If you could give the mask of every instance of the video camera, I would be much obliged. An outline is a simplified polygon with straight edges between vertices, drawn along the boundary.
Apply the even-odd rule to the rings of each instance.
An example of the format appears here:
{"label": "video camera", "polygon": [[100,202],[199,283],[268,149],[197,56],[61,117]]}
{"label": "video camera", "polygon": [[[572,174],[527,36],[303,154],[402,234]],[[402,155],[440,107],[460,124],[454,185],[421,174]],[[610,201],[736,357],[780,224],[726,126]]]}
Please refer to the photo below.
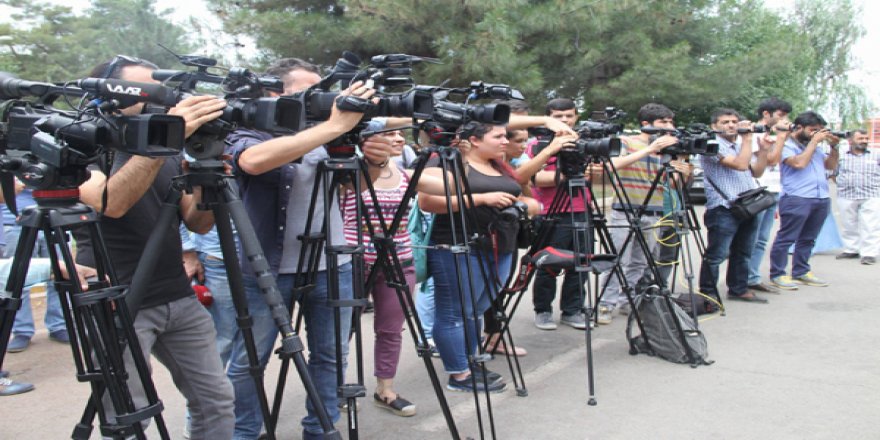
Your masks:
{"label": "video camera", "polygon": [[643,126],[640,130],[644,133],[651,135],[651,143],[659,136],[668,134],[674,136],[678,139],[677,143],[662,150],[662,154],[673,155],[696,155],[713,156],[718,154],[718,145],[714,138],[716,132],[711,130],[704,124],[691,124],[690,126],[671,129],[649,126]]}
{"label": "video camera", "polygon": [[[520,100],[524,99],[522,93],[504,84],[491,84],[480,81],[473,81],[468,87],[460,88],[450,88],[427,86],[422,86],[418,89],[427,91],[432,95],[435,101],[432,113],[420,127],[436,145],[449,146],[457,135],[458,128],[472,121],[489,124],[500,125],[507,124],[510,117],[510,107],[502,103],[478,104],[470,104],[471,101],[483,99]],[[450,96],[465,97],[464,102],[460,102],[449,100]]]}
{"label": "video camera", "polygon": [[[607,107],[603,111],[593,112],[590,119],[580,122],[574,129],[580,137],[572,144],[563,146],[558,155],[563,156],[563,161],[575,161],[580,162],[579,158],[598,157],[607,158],[619,156],[621,151],[621,140],[616,136],[623,132],[624,126],[618,121],[626,116],[626,113],[614,107]],[[536,137],[538,141],[532,151],[535,156],[551,143],[555,136],[555,132],[543,127],[529,128],[530,135]]]}
{"label": "video camera", "polygon": [[[131,154],[155,157],[179,154],[184,142],[185,122],[182,117],[162,114],[146,114],[127,116],[112,114],[118,108],[144,102],[166,105],[173,101],[173,92],[159,85],[108,79],[89,78],[63,85],[25,81],[0,72],[0,99],[7,100],[0,125],[0,170],[13,174],[31,189],[76,188],[88,178],[87,166],[97,161],[100,153],[112,149]],[[81,108],[74,110],[64,110],[53,107],[53,103],[62,95],[70,105],[70,97],[79,98]],[[20,98],[35,98],[28,101]]]}

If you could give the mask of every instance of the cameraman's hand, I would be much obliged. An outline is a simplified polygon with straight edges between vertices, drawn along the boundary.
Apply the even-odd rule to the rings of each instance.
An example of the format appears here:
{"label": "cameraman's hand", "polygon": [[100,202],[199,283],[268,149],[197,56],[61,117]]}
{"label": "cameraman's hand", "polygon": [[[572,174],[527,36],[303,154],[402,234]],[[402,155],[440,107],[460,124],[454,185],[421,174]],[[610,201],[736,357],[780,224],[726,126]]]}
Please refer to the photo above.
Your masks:
{"label": "cameraman's hand", "polygon": [[375,135],[364,140],[361,147],[365,158],[370,164],[376,165],[385,163],[390,158],[393,153],[392,140],[383,136]]}
{"label": "cameraman's hand", "polygon": [[187,277],[191,282],[194,278],[203,284],[205,280],[205,270],[198,257],[197,253],[194,251],[188,251],[183,253],[183,263]]}
{"label": "cameraman's hand", "polygon": [[190,96],[181,101],[174,107],[168,110],[168,114],[180,116],[184,118],[186,124],[185,133],[186,138],[190,137],[197,129],[206,123],[215,119],[221,116],[223,110],[226,106],[226,101],[209,95]]}
{"label": "cameraman's hand", "polygon": [[512,205],[517,201],[517,197],[505,192],[500,191],[498,192],[491,192],[487,193],[473,194],[474,202],[477,206],[483,205],[501,209]]}
{"label": "cameraman's hand", "polygon": [[742,137],[752,136],[751,135],[753,132],[755,123],[747,120],[743,120],[738,122],[736,126],[737,132],[741,129],[748,130],[747,132],[741,134]]}
{"label": "cameraman's hand", "polygon": [[[347,132],[356,126],[364,117],[363,113],[352,111],[347,111],[341,110],[334,104],[331,110],[331,114],[327,121],[331,125],[342,133]],[[351,84],[349,88],[340,93],[340,96],[352,96],[363,99],[368,100],[377,92],[372,88],[366,86],[362,80]],[[372,100],[373,104],[378,103],[378,98]]]}
{"label": "cameraman's hand", "polygon": [[557,119],[547,116],[545,120],[544,126],[548,129],[554,131],[557,137],[561,135],[570,135],[577,136],[577,133],[570,127],[565,123]]}
{"label": "cameraman's hand", "polygon": [[579,138],[576,134],[564,134],[555,136],[553,140],[545,149],[550,155],[554,155],[558,153],[561,149],[567,145],[572,144]]}
{"label": "cameraman's hand", "polygon": [[678,143],[678,139],[674,136],[667,134],[659,137],[651,143],[649,147],[652,151],[656,153],[661,151],[666,148],[674,145]]}
{"label": "cameraman's hand", "polygon": [[695,165],[689,163],[682,160],[674,160],[670,161],[670,165],[677,171],[681,173],[686,180],[692,173]]}
{"label": "cameraman's hand", "polygon": [[792,123],[789,121],[788,117],[784,117],[779,119],[773,127],[773,129],[777,134],[782,133],[786,134],[791,131],[791,127]]}

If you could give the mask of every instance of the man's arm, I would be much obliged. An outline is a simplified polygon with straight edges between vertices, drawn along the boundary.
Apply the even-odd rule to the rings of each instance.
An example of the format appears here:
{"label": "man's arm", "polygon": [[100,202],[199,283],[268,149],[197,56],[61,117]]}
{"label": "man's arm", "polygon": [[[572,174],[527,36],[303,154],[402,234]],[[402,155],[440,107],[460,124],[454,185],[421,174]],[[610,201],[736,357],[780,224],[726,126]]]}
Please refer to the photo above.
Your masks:
{"label": "man's arm", "polygon": [[[241,170],[250,175],[259,175],[296,160],[318,147],[344,134],[356,126],[363,117],[362,113],[346,111],[341,111],[334,104],[328,120],[294,135],[278,137],[248,148],[238,156],[238,166]],[[371,98],[375,92],[374,89],[364,86],[362,82],[356,82],[340,95],[352,95],[365,99]]]}
{"label": "man's arm", "polygon": [[543,126],[553,131],[558,135],[566,134],[569,135],[578,135],[573,129],[563,122],[548,116],[510,115],[507,127],[510,129],[525,129],[533,127]]}
{"label": "man's arm", "polygon": [[[674,145],[679,142],[676,137],[669,135],[664,135],[655,140],[646,148],[620,156],[612,158],[611,161],[615,169],[617,169],[628,166],[652,154],[657,153],[670,146]],[[622,142],[626,143],[625,138]]]}
{"label": "man's arm", "polygon": [[724,166],[730,168],[740,171],[744,171],[749,169],[752,154],[751,139],[751,133],[746,133],[742,135],[741,140],[740,150],[736,156],[727,156],[720,159],[719,163]]}
{"label": "man's arm", "polygon": [[[93,170],[90,179],[80,186],[81,200],[98,211],[104,210],[104,215],[113,218],[122,217],[146,192],[153,182],[164,162],[164,158],[151,158],[139,156],[133,156],[108,179],[103,173]],[[205,123],[220,116],[225,105],[225,101],[209,96],[193,96],[182,101],[176,106],[168,111],[168,114],[182,116],[186,123],[186,135],[189,136]],[[105,187],[108,195],[106,208],[102,203],[102,197]]]}
{"label": "man's arm", "polygon": [[[833,137],[828,130],[823,130],[814,134],[809,142],[802,152],[796,155],[789,157],[784,160],[785,164],[796,169],[803,169],[809,164],[819,144]],[[836,158],[834,161],[836,165]]]}
{"label": "man's arm", "polygon": [[[523,185],[527,184],[532,177],[541,172],[548,160],[558,153],[563,146],[578,139],[576,135],[563,135],[561,136],[556,136],[550,144],[529,160],[516,169],[519,184]],[[550,172],[551,176],[554,173]],[[536,176],[536,183],[538,179]]]}

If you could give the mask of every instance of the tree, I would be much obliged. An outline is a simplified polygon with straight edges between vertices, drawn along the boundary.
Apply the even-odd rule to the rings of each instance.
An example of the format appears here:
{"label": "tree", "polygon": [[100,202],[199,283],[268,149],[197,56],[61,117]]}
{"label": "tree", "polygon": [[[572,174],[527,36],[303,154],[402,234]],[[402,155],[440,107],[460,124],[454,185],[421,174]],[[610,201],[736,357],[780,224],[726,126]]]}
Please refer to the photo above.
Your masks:
{"label": "tree", "polygon": [[[535,108],[552,96],[574,97],[592,109],[616,104],[632,114],[648,101],[660,101],[679,111],[681,119],[704,120],[713,107],[724,105],[752,111],[763,97],[780,96],[805,105],[820,106],[844,90],[843,84],[831,89],[815,81],[827,65],[848,57],[852,38],[858,38],[859,32],[840,39],[824,30],[836,27],[846,16],[851,0],[800,0],[813,5],[813,11],[803,17],[825,22],[822,26],[790,20],[768,9],[758,0],[683,0],[646,2],[581,0],[437,0],[430,2],[407,0],[219,0],[215,10],[229,32],[253,37],[262,50],[259,61],[263,64],[277,57],[296,56],[330,66],[344,49],[366,56],[382,53],[404,53],[441,59],[444,64],[420,66],[415,75],[419,83],[463,85],[474,79],[511,84],[524,92]],[[804,41],[821,42],[816,51],[806,55],[793,50]],[[807,98],[805,91],[815,86],[827,91]],[[841,17],[838,21],[829,20],[828,13]]]}
{"label": "tree", "polygon": [[89,8],[78,15],[71,7],[45,4],[32,0],[0,0],[0,4],[13,8],[12,19],[17,25],[8,24],[0,25],[0,43],[5,48],[0,50],[0,67],[25,79],[36,81],[64,81],[83,77],[87,75],[91,67],[118,54],[125,54],[149,60],[159,65],[173,65],[177,59],[156,44],[160,43],[179,52],[189,52],[192,48],[184,29],[167,21],[167,12],[157,12],[153,0],[94,0]]}

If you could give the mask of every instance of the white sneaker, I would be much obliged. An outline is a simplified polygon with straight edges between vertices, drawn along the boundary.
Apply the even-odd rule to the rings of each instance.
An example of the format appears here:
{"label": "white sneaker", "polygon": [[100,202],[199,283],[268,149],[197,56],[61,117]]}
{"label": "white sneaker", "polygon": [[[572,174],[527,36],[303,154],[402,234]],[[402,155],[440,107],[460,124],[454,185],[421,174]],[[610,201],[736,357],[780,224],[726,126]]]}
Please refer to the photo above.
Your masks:
{"label": "white sneaker", "polygon": [[602,325],[606,325],[611,323],[613,318],[613,308],[608,307],[604,305],[600,305],[598,312],[597,322]]}

